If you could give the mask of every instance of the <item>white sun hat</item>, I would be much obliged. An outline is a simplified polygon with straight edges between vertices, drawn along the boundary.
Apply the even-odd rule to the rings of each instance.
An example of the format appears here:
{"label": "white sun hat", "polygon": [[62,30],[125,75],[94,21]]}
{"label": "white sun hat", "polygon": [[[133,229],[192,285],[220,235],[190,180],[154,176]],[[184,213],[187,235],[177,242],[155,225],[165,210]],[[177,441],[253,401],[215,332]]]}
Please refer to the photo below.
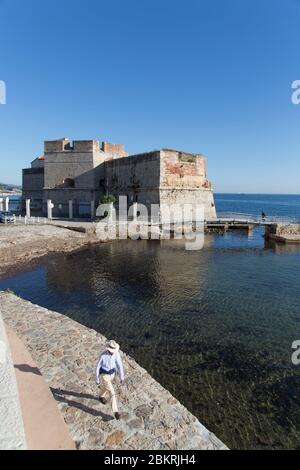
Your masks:
{"label": "white sun hat", "polygon": [[106,344],[106,349],[113,354],[119,351],[120,347],[118,343],[117,343],[113,340],[108,340]]}

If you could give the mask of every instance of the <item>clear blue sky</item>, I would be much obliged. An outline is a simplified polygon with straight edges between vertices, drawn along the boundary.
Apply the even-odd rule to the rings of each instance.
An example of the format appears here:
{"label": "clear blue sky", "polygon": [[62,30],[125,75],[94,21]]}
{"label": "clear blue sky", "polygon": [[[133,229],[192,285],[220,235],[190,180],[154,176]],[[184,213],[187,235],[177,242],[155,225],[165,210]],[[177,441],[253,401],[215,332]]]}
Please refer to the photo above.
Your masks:
{"label": "clear blue sky", "polygon": [[300,193],[300,107],[291,104],[291,83],[300,78],[300,0],[25,0],[0,0],[0,79],[7,83],[7,104],[0,107],[0,182],[21,183],[21,169],[43,151],[43,140],[66,136],[75,139],[97,138],[125,144],[130,154],[164,147],[169,147],[204,153],[208,158],[208,174],[218,192]]}

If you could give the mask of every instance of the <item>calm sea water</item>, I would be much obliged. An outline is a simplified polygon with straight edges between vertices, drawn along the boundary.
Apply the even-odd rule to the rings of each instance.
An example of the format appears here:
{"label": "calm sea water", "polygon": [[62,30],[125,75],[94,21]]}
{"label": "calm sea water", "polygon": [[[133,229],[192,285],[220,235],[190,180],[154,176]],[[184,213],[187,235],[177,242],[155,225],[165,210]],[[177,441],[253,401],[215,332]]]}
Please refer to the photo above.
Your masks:
{"label": "calm sea water", "polygon": [[[10,288],[23,297],[41,305],[58,311],[119,341],[123,350],[129,353],[159,381],[187,406],[202,422],[231,448],[295,449],[300,447],[300,368],[291,364],[292,342],[300,338],[300,245],[279,245],[264,242],[261,229],[257,229],[249,236],[243,233],[210,234],[206,237],[205,248],[198,252],[186,252],[182,241],[124,241],[101,245],[76,254],[56,256],[30,271],[0,282],[0,289]],[[262,208],[267,214],[300,217],[300,196],[262,196],[216,195],[218,210],[260,214]]]}
{"label": "calm sea water", "polygon": [[260,216],[262,212],[271,217],[288,218],[300,220],[300,195],[265,195],[253,194],[249,195],[237,194],[216,194],[215,197],[216,205],[218,214],[221,215],[225,212],[240,213],[257,216]]}

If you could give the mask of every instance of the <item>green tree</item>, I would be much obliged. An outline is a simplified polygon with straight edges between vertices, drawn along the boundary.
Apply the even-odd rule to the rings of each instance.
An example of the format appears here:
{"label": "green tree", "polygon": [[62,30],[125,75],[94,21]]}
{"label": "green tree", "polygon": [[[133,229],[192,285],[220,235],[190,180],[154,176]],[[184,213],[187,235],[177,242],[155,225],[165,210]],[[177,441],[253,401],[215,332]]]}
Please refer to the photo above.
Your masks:
{"label": "green tree", "polygon": [[102,197],[100,201],[100,204],[112,204],[110,203],[115,204],[116,202],[116,198],[112,195],[106,195]]}

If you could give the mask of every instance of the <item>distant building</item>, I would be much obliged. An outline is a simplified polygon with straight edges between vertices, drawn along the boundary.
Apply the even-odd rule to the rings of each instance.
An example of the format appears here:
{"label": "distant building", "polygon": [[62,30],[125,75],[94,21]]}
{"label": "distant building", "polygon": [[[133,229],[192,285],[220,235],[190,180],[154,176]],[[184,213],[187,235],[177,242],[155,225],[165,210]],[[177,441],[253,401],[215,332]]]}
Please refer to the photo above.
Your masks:
{"label": "distant building", "polygon": [[73,217],[90,217],[92,209],[91,201],[96,208],[103,195],[126,196],[129,205],[135,202],[145,204],[150,211],[151,204],[175,203],[181,205],[185,203],[204,203],[206,219],[211,219],[216,217],[213,193],[211,185],[206,174],[206,158],[200,154],[192,154],[170,149],[164,149],[141,154],[128,156],[123,146],[94,140],[80,141],[72,141],[65,138],[58,140],[45,142],[44,155],[34,160],[31,164],[31,168],[23,170],[23,205],[26,199],[32,199],[32,210],[46,214],[47,200],[51,200],[54,205],[53,217],[69,217],[69,203],[72,201]]}

